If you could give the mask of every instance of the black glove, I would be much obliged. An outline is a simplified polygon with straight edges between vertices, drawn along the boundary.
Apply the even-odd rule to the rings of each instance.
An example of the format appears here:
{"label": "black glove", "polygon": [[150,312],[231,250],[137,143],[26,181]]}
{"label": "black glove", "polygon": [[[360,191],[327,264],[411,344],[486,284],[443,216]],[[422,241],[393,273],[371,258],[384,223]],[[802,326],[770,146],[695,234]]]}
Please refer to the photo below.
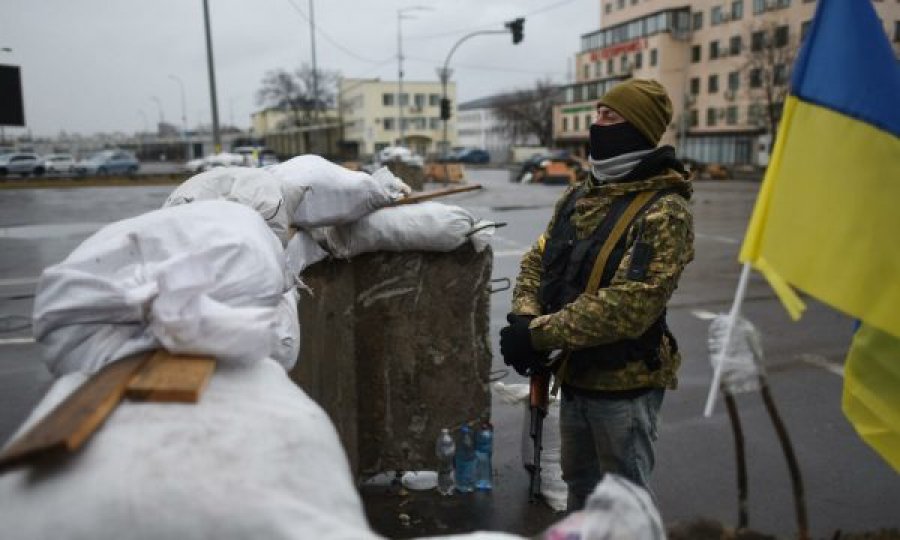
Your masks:
{"label": "black glove", "polygon": [[533,347],[528,326],[533,317],[509,313],[506,320],[511,324],[500,330],[500,348],[506,365],[513,367],[520,375],[527,376],[546,369],[544,361],[546,355]]}

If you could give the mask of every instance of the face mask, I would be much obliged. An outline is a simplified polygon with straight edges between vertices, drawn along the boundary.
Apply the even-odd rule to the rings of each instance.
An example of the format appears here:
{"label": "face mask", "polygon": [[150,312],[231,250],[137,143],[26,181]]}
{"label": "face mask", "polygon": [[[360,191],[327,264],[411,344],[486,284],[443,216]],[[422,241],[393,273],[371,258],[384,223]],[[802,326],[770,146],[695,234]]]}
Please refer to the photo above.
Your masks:
{"label": "face mask", "polygon": [[603,126],[595,124],[590,125],[590,156],[596,160],[605,160],[623,154],[643,150],[653,149],[655,146],[648,141],[646,137],[627,121],[622,123]]}

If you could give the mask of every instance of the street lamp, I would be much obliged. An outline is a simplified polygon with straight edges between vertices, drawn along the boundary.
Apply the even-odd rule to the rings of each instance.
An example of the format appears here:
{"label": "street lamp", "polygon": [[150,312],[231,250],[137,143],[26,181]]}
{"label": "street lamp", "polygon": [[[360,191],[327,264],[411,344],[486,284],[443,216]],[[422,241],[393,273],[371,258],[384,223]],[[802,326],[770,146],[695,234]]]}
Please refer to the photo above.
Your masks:
{"label": "street lamp", "polygon": [[159,122],[160,124],[164,123],[164,119],[163,110],[160,99],[156,96],[151,96],[151,100],[153,100],[156,104],[158,109],[159,115]]}
{"label": "street lamp", "polygon": [[186,105],[184,85],[182,80],[177,75],[170,74],[169,78],[175,81],[179,85],[180,91],[181,100],[182,124],[184,131],[187,132],[188,128],[186,118]]}
{"label": "street lamp", "polygon": [[402,103],[403,87],[403,65],[402,42],[402,20],[415,18],[404,14],[414,11],[430,11],[431,8],[419,5],[397,9],[398,25],[398,92],[397,96],[398,116],[399,142],[399,146],[405,146],[403,120],[403,107]]}

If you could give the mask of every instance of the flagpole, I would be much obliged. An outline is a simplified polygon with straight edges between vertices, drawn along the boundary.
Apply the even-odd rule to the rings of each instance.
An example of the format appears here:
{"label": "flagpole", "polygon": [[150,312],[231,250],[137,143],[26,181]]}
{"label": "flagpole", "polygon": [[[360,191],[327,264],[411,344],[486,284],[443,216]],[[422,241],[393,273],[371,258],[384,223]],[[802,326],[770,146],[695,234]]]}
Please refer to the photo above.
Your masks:
{"label": "flagpole", "polygon": [[712,414],[718,390],[721,380],[724,361],[727,350],[731,343],[737,320],[743,300],[745,296],[751,268],[750,263],[744,263],[731,309],[729,313],[724,342],[719,350],[714,363],[714,372],[704,411],[704,417],[710,417]]}

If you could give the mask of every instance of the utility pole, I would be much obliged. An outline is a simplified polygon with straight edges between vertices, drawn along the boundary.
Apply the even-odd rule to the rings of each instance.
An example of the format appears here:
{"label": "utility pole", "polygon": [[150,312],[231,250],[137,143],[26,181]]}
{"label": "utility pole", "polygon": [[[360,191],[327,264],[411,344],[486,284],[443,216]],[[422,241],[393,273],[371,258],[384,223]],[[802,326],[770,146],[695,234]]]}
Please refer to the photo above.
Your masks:
{"label": "utility pole", "polygon": [[403,14],[413,11],[429,11],[430,8],[423,6],[411,6],[404,8],[398,9],[397,13],[398,19],[398,36],[398,92],[397,96],[398,118],[399,140],[399,146],[405,147],[405,139],[403,123],[403,107],[402,103],[403,89],[403,64],[402,41],[402,20],[414,18]]}
{"label": "utility pole", "polygon": [[313,0],[309,0],[309,4],[310,18],[309,16],[311,41],[313,88],[313,119],[317,121],[318,117],[319,94],[318,89],[318,76],[316,54],[315,29],[314,18],[314,7]]}
{"label": "utility pole", "polygon": [[211,99],[212,122],[214,153],[221,153],[221,139],[219,129],[219,124],[217,102],[215,76],[212,43],[210,26],[208,0],[203,0],[207,53],[208,68]]}

